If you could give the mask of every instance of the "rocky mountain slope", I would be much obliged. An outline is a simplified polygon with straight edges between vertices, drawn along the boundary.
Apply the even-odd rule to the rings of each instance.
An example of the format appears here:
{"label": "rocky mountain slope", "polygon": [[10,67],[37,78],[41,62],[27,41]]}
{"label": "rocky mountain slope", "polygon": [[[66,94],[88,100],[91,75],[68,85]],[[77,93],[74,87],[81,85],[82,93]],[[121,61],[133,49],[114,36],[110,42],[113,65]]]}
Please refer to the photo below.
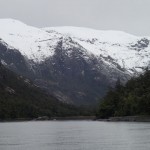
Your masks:
{"label": "rocky mountain slope", "polygon": [[70,105],[65,104],[60,102],[59,100],[54,97],[48,94],[35,85],[28,79],[14,73],[5,67],[1,64],[0,65],[0,120],[11,119],[20,119],[18,118],[31,119],[36,118],[42,116],[54,117],[55,116],[73,116],[78,115],[80,114],[80,110]]}
{"label": "rocky mountain slope", "polygon": [[138,37],[119,31],[100,31],[91,29],[75,27],[50,27],[41,29],[29,26],[21,22],[10,19],[0,19],[0,58],[2,63],[17,73],[24,75],[32,79],[36,84],[45,89],[62,101],[78,104],[86,104],[95,103],[100,97],[104,96],[109,87],[114,86],[117,80],[119,79],[124,83],[133,76],[142,73],[145,68],[149,66],[150,62],[150,47],[149,43],[150,39],[149,37]]}

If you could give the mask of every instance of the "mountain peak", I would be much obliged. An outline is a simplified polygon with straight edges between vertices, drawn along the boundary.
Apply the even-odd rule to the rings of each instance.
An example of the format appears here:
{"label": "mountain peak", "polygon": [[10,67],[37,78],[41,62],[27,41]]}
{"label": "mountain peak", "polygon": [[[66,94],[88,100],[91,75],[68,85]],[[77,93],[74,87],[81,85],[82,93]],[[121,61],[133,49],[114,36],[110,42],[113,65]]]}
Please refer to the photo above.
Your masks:
{"label": "mountain peak", "polygon": [[26,24],[18,20],[9,18],[2,18],[4,19],[0,19],[0,24],[2,28],[3,26],[1,25],[5,25],[7,28],[7,24],[10,28],[13,24],[13,26],[26,26]]}
{"label": "mountain peak", "polygon": [[[149,63],[149,58],[150,54],[149,49],[150,49],[149,42],[149,38],[140,37],[136,36],[120,31],[114,31],[110,30],[106,31],[92,29],[88,28],[78,27],[67,26],[61,27],[51,27],[40,29],[35,27],[29,26],[19,21],[12,19],[0,19],[0,38],[6,43],[10,46],[20,51],[22,55],[29,59],[39,63],[50,57],[54,55],[57,45],[61,39],[66,37],[71,38],[76,48],[76,44],[83,48],[82,51],[86,52],[86,54],[93,55],[106,62],[110,64],[110,65],[117,64],[122,68],[128,69],[131,73],[135,72],[134,70],[138,71],[138,72],[143,70],[140,68],[146,67]],[[71,43],[64,43],[64,45],[69,48]],[[107,58],[111,58],[112,62]]]}

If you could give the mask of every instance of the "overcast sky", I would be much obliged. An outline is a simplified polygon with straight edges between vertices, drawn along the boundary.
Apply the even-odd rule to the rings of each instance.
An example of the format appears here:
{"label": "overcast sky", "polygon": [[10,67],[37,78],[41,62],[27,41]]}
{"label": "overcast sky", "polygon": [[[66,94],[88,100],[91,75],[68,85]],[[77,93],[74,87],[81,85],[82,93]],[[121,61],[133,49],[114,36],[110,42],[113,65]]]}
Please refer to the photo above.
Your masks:
{"label": "overcast sky", "polygon": [[101,30],[120,30],[137,35],[146,35],[150,36],[150,0],[0,0],[0,18],[12,18],[17,19],[26,23],[27,24],[39,27],[54,26],[75,26],[88,27]]}

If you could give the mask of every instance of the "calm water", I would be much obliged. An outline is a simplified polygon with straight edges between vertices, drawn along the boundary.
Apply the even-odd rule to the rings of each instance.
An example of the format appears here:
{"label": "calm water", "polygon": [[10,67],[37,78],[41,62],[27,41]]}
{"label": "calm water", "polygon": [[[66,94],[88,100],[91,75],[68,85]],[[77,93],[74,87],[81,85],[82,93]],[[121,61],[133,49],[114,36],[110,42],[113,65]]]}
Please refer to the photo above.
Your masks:
{"label": "calm water", "polygon": [[0,150],[150,150],[150,123],[143,123],[109,122],[86,121],[48,121],[44,122],[24,122],[4,123],[0,123]]}

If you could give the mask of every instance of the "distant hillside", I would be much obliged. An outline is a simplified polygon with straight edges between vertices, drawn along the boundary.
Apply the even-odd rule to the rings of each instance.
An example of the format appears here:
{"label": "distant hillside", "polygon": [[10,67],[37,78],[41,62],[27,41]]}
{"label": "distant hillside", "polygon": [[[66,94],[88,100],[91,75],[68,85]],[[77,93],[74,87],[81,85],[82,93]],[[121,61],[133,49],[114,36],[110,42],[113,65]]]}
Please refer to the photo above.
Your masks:
{"label": "distant hillside", "polygon": [[104,98],[100,105],[98,113],[98,117],[103,118],[105,118],[117,116],[125,116],[144,115],[150,115],[150,71],[146,71],[144,75],[142,75],[137,78],[133,78],[127,82],[128,83],[124,86],[120,85],[120,82],[117,83],[116,88],[115,90],[110,90]]}
{"label": "distant hillside", "polygon": [[55,98],[54,97],[47,94],[43,91],[42,91],[30,81],[27,79],[17,75],[7,69],[1,64],[0,65],[0,119],[5,119],[26,118],[35,118],[41,116],[46,116],[50,117],[57,116],[72,116],[79,115],[79,111],[74,107],[70,105],[64,104],[60,102]]}

